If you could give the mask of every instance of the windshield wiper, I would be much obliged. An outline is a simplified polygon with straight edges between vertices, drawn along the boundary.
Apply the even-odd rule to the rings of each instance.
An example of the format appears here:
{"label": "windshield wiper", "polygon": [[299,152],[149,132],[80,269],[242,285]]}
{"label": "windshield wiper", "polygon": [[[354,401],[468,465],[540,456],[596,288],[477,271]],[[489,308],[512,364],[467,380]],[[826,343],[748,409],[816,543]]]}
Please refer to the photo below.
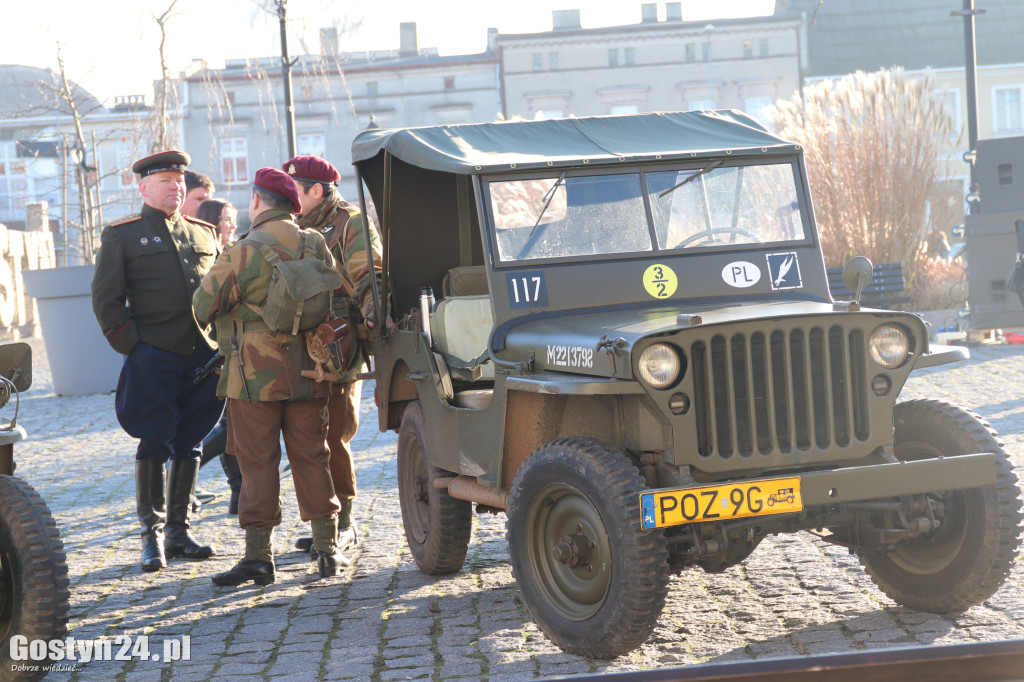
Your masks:
{"label": "windshield wiper", "polygon": [[540,223],[543,216],[554,197],[556,189],[564,180],[566,173],[564,170],[553,185],[542,198],[544,204],[532,229],[528,236],[528,238],[533,236],[534,232]]}
{"label": "windshield wiper", "polygon": [[657,197],[660,199],[673,192],[684,185],[721,166],[723,162],[722,160],[716,160],[704,168],[698,171],[672,187],[660,193]]}

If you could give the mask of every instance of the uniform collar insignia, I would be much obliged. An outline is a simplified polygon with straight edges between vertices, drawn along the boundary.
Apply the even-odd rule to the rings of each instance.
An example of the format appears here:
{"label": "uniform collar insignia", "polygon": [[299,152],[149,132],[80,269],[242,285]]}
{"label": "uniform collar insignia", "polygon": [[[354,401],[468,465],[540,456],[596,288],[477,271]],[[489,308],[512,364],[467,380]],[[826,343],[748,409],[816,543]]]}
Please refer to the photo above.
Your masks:
{"label": "uniform collar insignia", "polygon": [[334,229],[334,225],[333,224],[329,224],[320,229],[322,234],[326,234],[333,230]]}

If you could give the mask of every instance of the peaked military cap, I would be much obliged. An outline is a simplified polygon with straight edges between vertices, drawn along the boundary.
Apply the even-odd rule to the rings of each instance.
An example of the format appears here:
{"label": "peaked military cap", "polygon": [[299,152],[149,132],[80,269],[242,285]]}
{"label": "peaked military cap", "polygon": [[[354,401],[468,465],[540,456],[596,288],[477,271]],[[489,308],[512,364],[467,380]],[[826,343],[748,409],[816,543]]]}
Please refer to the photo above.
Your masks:
{"label": "peaked military cap", "polygon": [[132,171],[139,174],[143,178],[152,174],[168,171],[175,171],[183,173],[191,161],[190,156],[185,152],[173,150],[169,150],[146,157],[135,162],[132,167]]}
{"label": "peaked military cap", "polygon": [[296,214],[301,213],[301,205],[299,199],[297,187],[291,176],[275,168],[267,168],[257,169],[252,187],[289,202],[292,204],[292,213]]}
{"label": "peaked military cap", "polygon": [[340,173],[335,166],[326,160],[316,156],[308,155],[301,155],[292,158],[282,166],[282,170],[289,174],[296,182],[337,183],[341,178]]}

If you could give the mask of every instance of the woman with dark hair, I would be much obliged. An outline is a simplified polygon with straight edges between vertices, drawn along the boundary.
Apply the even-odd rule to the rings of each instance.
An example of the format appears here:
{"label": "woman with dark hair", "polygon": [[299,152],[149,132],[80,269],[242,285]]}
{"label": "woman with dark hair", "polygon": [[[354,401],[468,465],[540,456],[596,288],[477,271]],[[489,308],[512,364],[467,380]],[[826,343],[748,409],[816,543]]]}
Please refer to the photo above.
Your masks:
{"label": "woman with dark hair", "polygon": [[237,228],[237,209],[230,203],[222,199],[208,199],[201,204],[197,210],[196,218],[217,226],[221,246],[225,245],[232,239]]}
{"label": "woman with dark hair", "polygon": [[[226,440],[226,415],[222,415],[220,422],[202,442],[203,454],[201,461],[201,466],[219,456],[231,490],[229,505],[229,514],[237,514],[237,507],[241,484],[241,474],[235,457],[225,452]],[[217,226],[221,246],[227,244],[234,236],[237,225],[236,221],[237,211],[232,204],[222,199],[209,199],[202,202],[197,209],[196,218]],[[197,491],[197,497],[202,502],[211,502],[214,496],[204,491]]]}

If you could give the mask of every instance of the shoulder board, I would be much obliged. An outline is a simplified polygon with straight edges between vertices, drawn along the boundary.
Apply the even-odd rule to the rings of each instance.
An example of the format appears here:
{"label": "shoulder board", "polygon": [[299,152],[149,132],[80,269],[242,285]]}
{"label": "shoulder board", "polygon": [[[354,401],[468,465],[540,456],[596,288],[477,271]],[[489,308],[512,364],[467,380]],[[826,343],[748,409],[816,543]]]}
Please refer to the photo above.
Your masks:
{"label": "shoulder board", "polygon": [[193,223],[215,230],[217,230],[217,226],[205,221],[191,216],[187,216],[183,215],[182,217],[187,221]]}
{"label": "shoulder board", "polygon": [[141,213],[136,213],[134,214],[130,214],[117,219],[108,224],[109,226],[114,227],[122,225],[141,220]]}

